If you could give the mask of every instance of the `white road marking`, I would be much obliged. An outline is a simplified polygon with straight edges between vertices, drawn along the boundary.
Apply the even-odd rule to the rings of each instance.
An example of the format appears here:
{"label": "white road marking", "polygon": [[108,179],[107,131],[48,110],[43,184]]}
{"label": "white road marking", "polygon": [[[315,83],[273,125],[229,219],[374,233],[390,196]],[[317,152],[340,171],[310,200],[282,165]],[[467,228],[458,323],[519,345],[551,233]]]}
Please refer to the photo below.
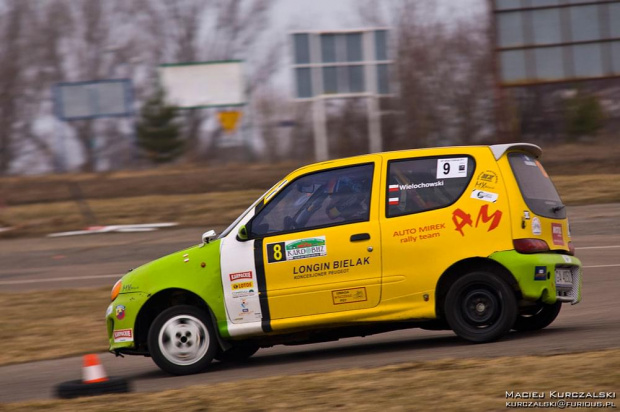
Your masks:
{"label": "white road marking", "polygon": [[0,285],[8,285],[27,284],[49,282],[56,282],[77,281],[90,279],[111,278],[119,278],[123,276],[122,274],[111,274],[109,275],[88,276],[78,277],[63,277],[44,279],[14,280],[16,281],[0,281]]}
{"label": "white road marking", "polygon": [[620,264],[612,264],[610,265],[600,265],[586,266],[581,267],[583,268],[598,268],[615,267],[620,267]]}
{"label": "white road marking", "polygon": [[610,246],[600,246],[582,247],[576,247],[576,250],[595,249],[605,249],[616,248],[620,248],[620,245],[614,245]]}

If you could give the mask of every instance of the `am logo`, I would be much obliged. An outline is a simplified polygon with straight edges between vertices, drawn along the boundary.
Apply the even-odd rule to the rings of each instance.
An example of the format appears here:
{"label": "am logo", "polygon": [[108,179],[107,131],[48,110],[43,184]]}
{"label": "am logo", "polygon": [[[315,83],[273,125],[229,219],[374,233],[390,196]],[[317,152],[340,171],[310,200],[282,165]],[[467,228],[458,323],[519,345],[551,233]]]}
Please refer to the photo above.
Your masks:
{"label": "am logo", "polygon": [[[491,214],[489,214],[489,205],[482,205],[477,216],[475,224],[476,229],[479,225],[481,220],[483,224],[490,223],[487,232],[494,230],[499,224],[503,214],[501,210],[497,210]],[[466,236],[463,230],[465,226],[475,227],[474,225],[471,214],[467,213],[460,209],[456,209],[453,213],[452,219],[455,225],[455,229],[463,236]]]}

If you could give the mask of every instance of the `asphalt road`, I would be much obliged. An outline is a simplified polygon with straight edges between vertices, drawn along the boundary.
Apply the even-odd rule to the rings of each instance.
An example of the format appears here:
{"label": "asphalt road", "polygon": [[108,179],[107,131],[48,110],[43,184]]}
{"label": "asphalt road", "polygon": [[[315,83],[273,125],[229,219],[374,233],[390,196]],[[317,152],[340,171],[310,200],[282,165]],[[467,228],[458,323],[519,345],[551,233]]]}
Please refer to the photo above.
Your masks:
{"label": "asphalt road", "polygon": [[[226,365],[215,363],[209,372],[186,377],[171,377],[160,371],[149,358],[137,357],[116,358],[110,354],[102,354],[101,358],[108,375],[125,377],[131,380],[135,391],[158,391],[195,385],[268,376],[320,372],[346,368],[373,367],[411,361],[424,361],[442,358],[461,358],[535,354],[542,355],[620,347],[620,303],[617,296],[620,285],[620,204],[570,207],[569,216],[578,256],[584,265],[584,286],[583,301],[576,306],[565,305],[556,322],[543,331],[511,334],[499,342],[481,345],[467,344],[450,332],[436,332],[417,330],[398,331],[364,338],[350,338],[335,342],[292,347],[280,346],[261,350],[244,365]],[[0,292],[10,292],[83,287],[110,286],[125,271],[151,259],[198,242],[203,229],[169,229],[145,233],[92,235],[70,238],[43,238],[0,241]],[[69,358],[0,367],[0,402],[53,398],[53,387],[61,382],[80,378],[82,357]]]}

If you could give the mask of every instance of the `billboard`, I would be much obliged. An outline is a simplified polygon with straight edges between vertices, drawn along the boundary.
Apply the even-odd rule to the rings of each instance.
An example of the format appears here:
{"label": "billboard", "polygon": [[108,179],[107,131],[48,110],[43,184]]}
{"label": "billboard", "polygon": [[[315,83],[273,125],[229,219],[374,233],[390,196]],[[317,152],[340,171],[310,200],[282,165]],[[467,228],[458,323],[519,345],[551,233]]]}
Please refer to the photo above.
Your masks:
{"label": "billboard", "polygon": [[489,0],[491,5],[492,20],[494,28],[494,46],[496,54],[499,83],[504,86],[514,86],[616,77],[620,75],[620,0]]}
{"label": "billboard", "polygon": [[232,60],[228,61],[197,62],[160,65],[158,69],[161,83],[166,93],[166,99],[174,106],[184,109],[189,109],[228,106],[237,106],[246,104],[244,73],[242,61]]}
{"label": "billboard", "polygon": [[324,96],[345,97],[350,96],[385,95],[389,93],[389,69],[387,29],[364,29],[354,30],[320,32],[296,32],[291,35],[293,54],[293,73],[295,81],[295,99],[300,100]]}
{"label": "billboard", "polygon": [[102,80],[78,82],[70,82],[58,83],[53,86],[54,108],[55,113],[58,118],[65,121],[110,117],[129,116],[133,115],[132,106],[133,96],[130,79],[118,79],[116,80]]}

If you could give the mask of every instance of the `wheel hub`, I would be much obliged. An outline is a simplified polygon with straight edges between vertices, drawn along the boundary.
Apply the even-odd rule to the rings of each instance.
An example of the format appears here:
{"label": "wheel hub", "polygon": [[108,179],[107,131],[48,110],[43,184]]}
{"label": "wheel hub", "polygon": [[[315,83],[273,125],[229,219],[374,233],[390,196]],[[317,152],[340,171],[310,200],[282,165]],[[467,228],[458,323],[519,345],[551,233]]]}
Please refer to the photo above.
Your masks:
{"label": "wheel hub", "polygon": [[158,344],[164,357],[174,364],[181,365],[189,365],[198,361],[203,357],[209,346],[209,337],[208,332],[204,324],[196,318],[190,315],[179,315],[169,320],[164,324],[159,333]]}
{"label": "wheel hub", "polygon": [[500,310],[500,306],[498,298],[493,292],[486,289],[477,289],[471,290],[465,294],[462,302],[463,308],[463,313],[466,321],[471,324],[477,327],[485,327],[491,325],[497,318]]}

